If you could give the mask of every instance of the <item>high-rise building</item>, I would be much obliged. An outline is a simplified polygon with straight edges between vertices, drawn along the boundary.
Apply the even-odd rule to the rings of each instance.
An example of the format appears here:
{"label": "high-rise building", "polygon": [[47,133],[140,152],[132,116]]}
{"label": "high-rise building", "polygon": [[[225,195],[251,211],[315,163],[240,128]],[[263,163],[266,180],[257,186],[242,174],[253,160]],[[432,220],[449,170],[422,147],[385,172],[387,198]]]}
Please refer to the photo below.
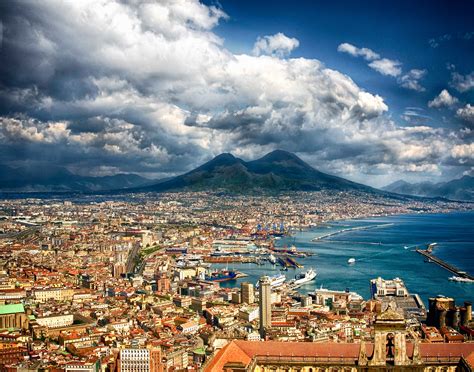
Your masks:
{"label": "high-rise building", "polygon": [[252,304],[255,302],[254,287],[252,283],[247,282],[243,282],[242,284],[241,282],[241,302],[247,304]]}
{"label": "high-rise building", "polygon": [[119,372],[150,372],[151,370],[150,349],[124,349],[120,351],[119,362]]}
{"label": "high-rise building", "polygon": [[271,284],[269,276],[262,276],[259,281],[259,309],[260,331],[261,337],[264,338],[266,328],[271,327]]}

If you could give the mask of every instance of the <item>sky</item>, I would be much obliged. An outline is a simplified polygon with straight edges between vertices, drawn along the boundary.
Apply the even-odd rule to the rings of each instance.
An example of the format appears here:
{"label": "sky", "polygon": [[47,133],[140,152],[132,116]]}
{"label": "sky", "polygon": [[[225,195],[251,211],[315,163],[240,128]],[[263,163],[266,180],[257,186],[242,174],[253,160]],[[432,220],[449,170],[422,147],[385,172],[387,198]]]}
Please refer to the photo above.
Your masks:
{"label": "sky", "polygon": [[319,170],[378,187],[402,179],[412,182],[448,180],[474,174],[474,1],[275,1],[213,0],[107,1],[44,1],[0,1],[0,164],[13,167],[43,165],[64,166],[76,174],[97,176],[121,173],[137,173],[149,178],[167,177],[188,171],[224,151],[247,160],[255,159],[275,149],[290,150]]}

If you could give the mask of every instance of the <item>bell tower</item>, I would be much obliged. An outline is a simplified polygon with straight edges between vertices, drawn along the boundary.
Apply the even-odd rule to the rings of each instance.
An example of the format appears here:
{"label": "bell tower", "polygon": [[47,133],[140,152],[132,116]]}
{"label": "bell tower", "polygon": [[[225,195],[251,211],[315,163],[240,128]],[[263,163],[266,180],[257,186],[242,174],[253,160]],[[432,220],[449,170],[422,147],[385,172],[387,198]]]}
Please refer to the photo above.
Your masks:
{"label": "bell tower", "polygon": [[405,320],[403,316],[395,310],[395,306],[391,303],[384,312],[377,316],[375,323],[375,330],[374,351],[372,357],[367,363],[371,366],[383,366],[388,365],[402,366],[411,364],[411,360],[408,358],[406,348],[406,333],[407,333]]}

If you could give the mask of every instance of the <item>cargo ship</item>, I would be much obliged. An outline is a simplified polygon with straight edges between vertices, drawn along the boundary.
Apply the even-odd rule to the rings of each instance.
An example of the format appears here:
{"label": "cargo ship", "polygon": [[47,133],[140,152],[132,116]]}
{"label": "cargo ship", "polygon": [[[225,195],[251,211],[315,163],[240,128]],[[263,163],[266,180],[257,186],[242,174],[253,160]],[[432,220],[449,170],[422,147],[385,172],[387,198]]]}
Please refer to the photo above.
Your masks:
{"label": "cargo ship", "polygon": [[205,276],[205,280],[207,281],[222,282],[233,280],[237,278],[237,272],[229,270],[220,270],[222,271],[217,271],[213,272],[208,275]]}

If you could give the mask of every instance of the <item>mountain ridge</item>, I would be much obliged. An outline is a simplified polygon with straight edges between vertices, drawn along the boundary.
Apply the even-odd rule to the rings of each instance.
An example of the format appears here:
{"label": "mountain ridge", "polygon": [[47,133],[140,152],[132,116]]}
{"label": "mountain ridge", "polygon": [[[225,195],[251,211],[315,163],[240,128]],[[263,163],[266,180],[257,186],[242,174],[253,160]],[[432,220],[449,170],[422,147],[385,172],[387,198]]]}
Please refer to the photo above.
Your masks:
{"label": "mountain ridge", "polygon": [[89,192],[128,188],[140,186],[157,182],[154,180],[150,180],[135,174],[126,174],[122,173],[109,176],[100,176],[96,177],[88,176],[82,176],[74,174],[65,168],[51,165],[45,166],[28,166],[15,168],[3,165],[0,165],[0,191],[5,192],[65,192],[74,191]]}
{"label": "mountain ridge", "polygon": [[458,179],[454,179],[449,181],[436,183],[426,181],[417,183],[411,183],[401,180],[396,181],[382,188],[382,190],[400,194],[427,197],[440,197],[455,200],[474,201],[474,177],[466,175]]}

